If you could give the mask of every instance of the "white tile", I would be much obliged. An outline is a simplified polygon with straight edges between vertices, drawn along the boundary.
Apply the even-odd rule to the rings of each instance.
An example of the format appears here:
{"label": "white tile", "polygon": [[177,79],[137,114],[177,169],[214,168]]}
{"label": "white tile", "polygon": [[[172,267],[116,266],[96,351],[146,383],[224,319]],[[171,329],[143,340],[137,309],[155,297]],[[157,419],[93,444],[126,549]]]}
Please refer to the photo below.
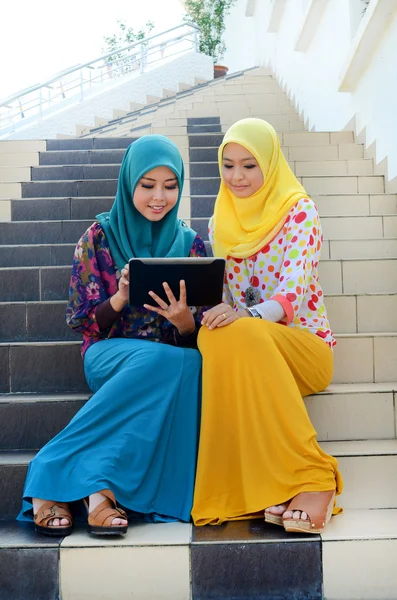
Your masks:
{"label": "white tile", "polygon": [[4,140],[0,142],[0,153],[7,153],[5,154],[24,152],[24,153],[35,152],[44,152],[46,149],[46,142],[42,140]]}
{"label": "white tile", "polygon": [[345,176],[349,174],[354,175],[354,173],[348,173],[347,165],[347,161],[338,160],[312,161],[307,160],[302,162],[296,161],[296,169],[295,173],[300,176]]}
{"label": "white tile", "polygon": [[376,259],[397,258],[397,239],[378,239],[356,240],[330,240],[330,255],[331,259]]}
{"label": "white tile", "polygon": [[397,292],[397,259],[388,259],[386,260],[380,260],[344,261],[342,266],[343,280],[343,293],[393,293]]}
{"label": "white tile", "polygon": [[383,228],[382,217],[378,216],[373,216],[361,217],[357,216],[353,217],[342,216],[340,217],[322,217],[321,221],[323,231],[324,239],[337,240],[343,240],[358,239],[362,240],[375,239],[383,238]]}
{"label": "white tile", "polygon": [[337,344],[334,350],[334,359],[335,363],[334,370],[333,382],[338,383],[343,383],[372,382],[374,377],[373,370],[373,341],[371,337],[362,338],[358,337],[337,337]]}
{"label": "white tile", "polygon": [[326,261],[320,262],[319,269],[319,276],[321,284],[325,294],[342,294],[342,265],[341,261]]}
{"label": "white tile", "polygon": [[10,222],[11,220],[11,201],[9,200],[1,200],[0,198],[0,222]]}
{"label": "white tile", "polygon": [[316,196],[313,198],[321,216],[364,216],[369,215],[369,195],[323,195],[321,196]]}
{"label": "white tile", "polygon": [[[378,332],[390,332],[397,331],[397,295],[369,295],[367,296],[357,296],[358,333]],[[377,345],[375,340],[375,353],[376,355]],[[396,376],[397,378],[397,369]]]}
{"label": "white tile", "polygon": [[397,374],[397,334],[393,336],[375,337],[374,342],[375,370],[375,381],[395,381]]}
{"label": "white tile", "polygon": [[174,547],[136,547],[82,548],[78,549],[60,548],[60,583],[62,600],[132,600],[188,600],[190,596],[189,546],[176,546]]}
{"label": "white tile", "polygon": [[[357,194],[358,188],[357,177],[303,177],[303,185],[310,195],[317,194],[345,194]],[[359,193],[366,193],[366,191],[364,190]]]}
{"label": "white tile", "polygon": [[113,538],[104,536],[89,535],[85,529],[80,529],[76,530],[69,536],[64,539],[61,545],[63,547],[97,547],[146,546],[163,546],[184,545],[188,544],[191,536],[191,525],[187,523],[175,522],[168,523],[152,523],[130,524],[126,535]]}
{"label": "white tile", "polygon": [[384,235],[385,237],[396,238],[397,236],[397,216],[385,216],[384,218],[383,216],[384,228]]}
{"label": "white tile", "polygon": [[370,212],[375,215],[378,214],[384,215],[387,214],[392,214],[392,215],[397,213],[397,194],[383,194],[381,195],[370,195]]}
{"label": "white tile", "polygon": [[346,509],[342,514],[333,517],[321,537],[324,542],[332,541],[355,540],[369,540],[397,538],[397,509]]}
{"label": "white tile", "polygon": [[376,194],[383,193],[385,190],[384,177],[380,176],[372,176],[368,177],[358,177],[358,191],[360,194],[363,193]]}
{"label": "white tile", "polygon": [[325,304],[329,321],[332,329],[335,333],[356,333],[357,328],[356,321],[356,300],[355,296],[328,296],[325,301]]}
{"label": "white tile", "polygon": [[0,182],[0,199],[4,199],[13,198],[20,199],[22,196],[22,188],[21,183],[4,183]]}
{"label": "white tile", "polygon": [[389,439],[387,440],[372,440],[350,441],[324,442],[322,445],[325,451],[335,455],[336,456],[355,457],[380,456],[397,456],[397,439]]}
{"label": "white tile", "polygon": [[342,144],[338,146],[339,156],[337,156],[341,159],[359,159],[364,157],[364,144]]}
{"label": "white tile", "polygon": [[338,158],[338,146],[334,145],[324,145],[320,146],[290,146],[290,160],[299,161],[326,161],[324,160],[336,161]]}
{"label": "white tile", "polygon": [[319,441],[338,440],[357,440],[391,438],[395,437],[393,392],[385,393],[340,394],[336,395],[315,396],[304,399],[308,409],[309,415],[316,430]]}
{"label": "white tile", "polygon": [[341,132],[331,132],[330,135],[330,139],[332,144],[350,144],[354,143],[354,133],[351,131],[343,131]]}

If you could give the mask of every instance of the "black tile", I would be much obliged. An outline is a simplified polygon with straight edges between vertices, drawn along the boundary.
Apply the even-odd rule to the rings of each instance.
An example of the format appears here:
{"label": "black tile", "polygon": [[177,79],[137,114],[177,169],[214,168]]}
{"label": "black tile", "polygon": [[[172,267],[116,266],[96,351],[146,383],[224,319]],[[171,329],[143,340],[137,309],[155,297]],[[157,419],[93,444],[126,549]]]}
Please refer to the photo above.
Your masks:
{"label": "black tile", "polygon": [[193,526],[192,533],[192,544],[214,543],[223,544],[232,542],[251,543],[264,543],[294,541],[320,541],[319,535],[288,533],[281,527],[266,523],[261,517],[257,519],[245,520],[225,523],[220,526],[207,526],[199,527]]}
{"label": "black tile", "polygon": [[9,378],[9,346],[0,346],[0,393],[7,393],[10,391]]}
{"label": "black tile", "polygon": [[22,198],[34,198],[63,197],[68,197],[77,196],[77,181],[53,181],[51,182],[34,182],[22,183]]}
{"label": "black tile", "polygon": [[90,160],[90,150],[71,150],[69,151],[55,151],[39,152],[39,163],[41,166],[50,165],[60,165],[83,164],[89,164]]}
{"label": "black tile", "polygon": [[220,184],[220,178],[209,178],[207,179],[192,179],[190,182],[190,192],[192,196],[201,195],[217,195],[219,190]]}
{"label": "black tile", "polygon": [[79,180],[84,178],[83,166],[78,166],[74,165],[72,166],[48,166],[32,167],[32,181],[76,180]]}
{"label": "black tile", "polygon": [[191,551],[192,596],[196,600],[322,600],[322,573],[321,542],[316,540],[311,542],[290,542],[215,544],[193,545]]}
{"label": "black tile", "polygon": [[39,300],[39,268],[5,268],[0,270],[0,302],[9,302],[33,300],[31,301]]}
{"label": "black tile", "polygon": [[66,266],[64,267],[55,267],[41,268],[40,272],[41,280],[40,284],[41,294],[41,300],[47,301],[62,300],[66,300],[68,297],[68,293],[71,274],[71,267]]}
{"label": "black tile", "polygon": [[36,450],[42,447],[63,429],[64,429],[77,412],[84,404],[84,400],[68,401],[57,400],[49,401],[34,401],[34,399],[24,399],[23,396],[11,402],[0,402],[0,451],[25,450]]}
{"label": "black tile", "polygon": [[56,600],[59,596],[59,573],[58,558],[59,550],[55,548],[25,548],[21,549],[15,548],[11,549],[3,548],[0,552],[0,600]]}
{"label": "black tile", "polygon": [[71,219],[90,219],[94,220],[96,215],[101,213],[110,211],[114,201],[114,196],[107,198],[93,198],[71,199]]}
{"label": "black tile", "polygon": [[55,537],[45,536],[39,535],[35,532],[32,524],[27,522],[22,522],[14,520],[6,520],[0,522],[0,548],[25,548],[23,547],[38,548],[49,547],[58,548],[63,540],[65,536]]}
{"label": "black tile", "polygon": [[22,244],[42,244],[54,242],[55,243],[59,240],[61,233],[61,222],[54,222],[16,222],[0,223],[0,237],[2,244],[6,245],[13,244],[17,245]]}
{"label": "black tile", "polygon": [[106,164],[104,165],[89,165],[83,167],[83,179],[87,180],[110,179],[117,179],[119,174],[120,166],[118,165],[112,165]]}
{"label": "black tile", "polygon": [[93,181],[87,180],[83,181],[77,182],[77,193],[72,195],[81,197],[88,196],[115,196],[117,189],[117,180],[101,180]]}
{"label": "black tile", "polygon": [[19,453],[11,452],[13,458],[11,462],[5,461],[2,453],[0,451],[0,479],[1,483],[0,506],[0,520],[13,519],[17,516],[21,508],[21,502],[26,475],[29,460],[32,458],[32,455],[21,455],[19,461]]}
{"label": "black tile", "polygon": [[24,246],[12,246],[0,246],[0,264],[4,267],[14,267],[50,265],[51,263],[51,251],[50,246],[32,246],[28,245]]}
{"label": "black tile", "polygon": [[74,139],[54,140],[46,140],[46,147],[47,151],[70,150],[79,150],[92,149],[93,145],[93,138],[80,139],[79,137]]}
{"label": "black tile", "polygon": [[210,134],[206,135],[189,135],[189,148],[198,147],[212,147],[214,146],[219,147],[223,140],[223,134]]}
{"label": "black tile", "polygon": [[209,218],[213,214],[214,210],[214,206],[216,197],[206,196],[202,197],[195,197],[191,198],[191,217],[194,218],[201,217],[205,217]]}
{"label": "black tile", "polygon": [[203,219],[197,219],[195,218],[191,220],[191,225],[192,229],[198,233],[203,240],[206,241],[209,239],[208,236],[208,226],[209,218]]}
{"label": "black tile", "polygon": [[70,218],[70,198],[60,198],[62,199],[40,200],[15,200],[11,202],[11,215],[12,221],[29,221],[52,220],[61,220]]}
{"label": "black tile", "polygon": [[210,124],[208,125],[188,125],[187,129],[187,133],[190,134],[200,134],[209,132],[210,133],[220,133],[222,132],[220,124]]}
{"label": "black tile", "polygon": [[11,304],[0,304],[0,342],[21,341],[25,341],[27,337],[26,330],[26,303],[13,303]]}
{"label": "black tile", "polygon": [[187,119],[188,125],[209,125],[213,124],[217,125],[220,124],[220,117],[200,117],[198,118],[189,118]]}
{"label": "black tile", "polygon": [[71,267],[73,259],[74,252],[76,244],[73,243],[71,244],[51,245],[51,261],[49,264],[53,266],[69,266]]}
{"label": "black tile", "polygon": [[[61,224],[61,234],[58,240],[59,243],[67,243],[76,245],[80,238],[91,225],[94,222],[90,219],[85,221],[76,220],[63,221]],[[50,227],[50,224],[47,224],[47,227]]]}
{"label": "black tile", "polygon": [[219,165],[215,162],[200,162],[202,163],[196,162],[198,163],[190,163],[190,179],[196,178],[211,177],[219,177]]}
{"label": "black tile", "polygon": [[26,305],[27,315],[27,341],[33,342],[38,341],[77,341],[81,340],[81,334],[74,332],[71,328],[67,326],[65,314],[66,308],[66,302],[58,303],[29,303]]}
{"label": "black tile", "polygon": [[117,138],[112,137],[110,138],[93,138],[93,149],[124,149],[128,147],[131,143],[135,142],[138,138],[133,137]]}
{"label": "black tile", "polygon": [[218,158],[218,148],[217,147],[213,148],[189,148],[189,155],[191,163],[194,162],[208,162],[215,161],[217,164]]}
{"label": "black tile", "polygon": [[125,153],[125,149],[109,149],[107,150],[94,150],[89,152],[90,158],[88,164],[96,165],[103,164],[121,164],[123,158]]}
{"label": "black tile", "polygon": [[85,392],[89,391],[84,375],[83,366],[83,361],[80,354],[80,344],[64,344],[58,345],[54,342],[54,345],[43,345],[11,346],[11,392],[16,393],[44,393],[67,392]]}

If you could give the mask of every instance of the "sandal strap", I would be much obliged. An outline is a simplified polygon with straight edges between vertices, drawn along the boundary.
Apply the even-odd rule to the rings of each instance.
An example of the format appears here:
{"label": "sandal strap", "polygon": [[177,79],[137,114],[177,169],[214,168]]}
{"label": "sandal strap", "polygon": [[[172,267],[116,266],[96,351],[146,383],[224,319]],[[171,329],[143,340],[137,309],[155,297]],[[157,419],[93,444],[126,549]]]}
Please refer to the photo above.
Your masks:
{"label": "sandal strap", "polygon": [[50,521],[56,518],[60,519],[65,518],[69,521],[69,527],[73,523],[72,516],[69,509],[67,504],[61,502],[45,501],[40,507],[36,515],[34,515],[34,522],[38,525],[46,527],[50,526],[55,528],[62,527],[67,527],[59,525],[59,526],[48,525],[49,521]]}
{"label": "sandal strap", "polygon": [[330,491],[316,492],[303,492],[294,497],[288,507],[288,511],[299,511],[307,513],[312,528],[319,527],[324,527],[326,523],[328,511],[331,502],[333,502],[335,494],[335,490],[328,490]]}
{"label": "sandal strap", "polygon": [[125,511],[115,505],[110,498],[107,498],[94,509],[88,516],[88,521],[91,526],[100,527],[108,527],[112,526],[113,519],[118,518],[122,518],[128,520]]}

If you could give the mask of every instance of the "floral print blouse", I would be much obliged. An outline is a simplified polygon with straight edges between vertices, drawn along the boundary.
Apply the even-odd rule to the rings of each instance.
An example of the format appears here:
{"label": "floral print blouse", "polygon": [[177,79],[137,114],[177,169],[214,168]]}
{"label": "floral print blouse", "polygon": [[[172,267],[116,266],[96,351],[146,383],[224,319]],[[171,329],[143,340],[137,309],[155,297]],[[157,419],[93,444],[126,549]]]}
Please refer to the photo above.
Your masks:
{"label": "floral print blouse", "polygon": [[[260,304],[268,300],[277,300],[283,306],[286,316],[282,324],[306,330],[320,337],[332,348],[336,343],[333,337],[327,317],[323,292],[319,283],[318,268],[323,237],[317,208],[311,199],[306,198],[301,200],[291,209],[283,227],[271,242],[266,245],[256,254],[246,259],[227,257],[224,290],[224,302],[231,305],[236,311],[246,307],[245,295],[248,288],[255,290],[258,297],[258,309],[260,313]],[[213,247],[213,218],[209,225],[209,237]]]}
{"label": "floral print blouse", "polygon": [[[77,244],[74,255],[69,291],[69,299],[66,311],[66,323],[77,332],[82,332],[83,340],[81,351],[82,357],[92,344],[101,340],[120,337],[133,338],[144,338],[149,340],[173,345],[177,344],[176,328],[167,320],[153,312],[149,311],[142,307],[132,307],[127,304],[124,308],[119,317],[107,331],[100,330],[96,320],[96,310],[99,305],[117,292],[120,274],[110,253],[110,249],[103,230],[100,224],[96,222],[87,229]],[[206,256],[205,244],[201,238],[197,235],[193,242],[189,257],[202,257]],[[200,325],[203,309],[193,310],[197,329]]]}

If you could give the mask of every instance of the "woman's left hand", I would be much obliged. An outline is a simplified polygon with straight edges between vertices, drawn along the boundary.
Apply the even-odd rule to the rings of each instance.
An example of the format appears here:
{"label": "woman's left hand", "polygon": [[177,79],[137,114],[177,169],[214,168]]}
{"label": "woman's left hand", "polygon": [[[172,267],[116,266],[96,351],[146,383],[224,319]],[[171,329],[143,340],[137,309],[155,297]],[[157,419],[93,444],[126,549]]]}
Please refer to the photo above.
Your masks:
{"label": "woman's left hand", "polygon": [[244,317],[248,317],[247,311],[243,310],[234,311],[231,306],[224,303],[222,303],[205,312],[201,324],[207,326],[211,330],[219,327],[223,327],[229,325],[238,319]]}
{"label": "woman's left hand", "polygon": [[180,297],[177,301],[171,289],[167,283],[162,283],[169,302],[168,304],[152,291],[148,293],[159,306],[152,306],[144,303],[145,308],[162,316],[174,325],[182,336],[186,336],[192,334],[195,330],[195,321],[192,313],[186,302],[186,285],[184,280],[180,280]]}

